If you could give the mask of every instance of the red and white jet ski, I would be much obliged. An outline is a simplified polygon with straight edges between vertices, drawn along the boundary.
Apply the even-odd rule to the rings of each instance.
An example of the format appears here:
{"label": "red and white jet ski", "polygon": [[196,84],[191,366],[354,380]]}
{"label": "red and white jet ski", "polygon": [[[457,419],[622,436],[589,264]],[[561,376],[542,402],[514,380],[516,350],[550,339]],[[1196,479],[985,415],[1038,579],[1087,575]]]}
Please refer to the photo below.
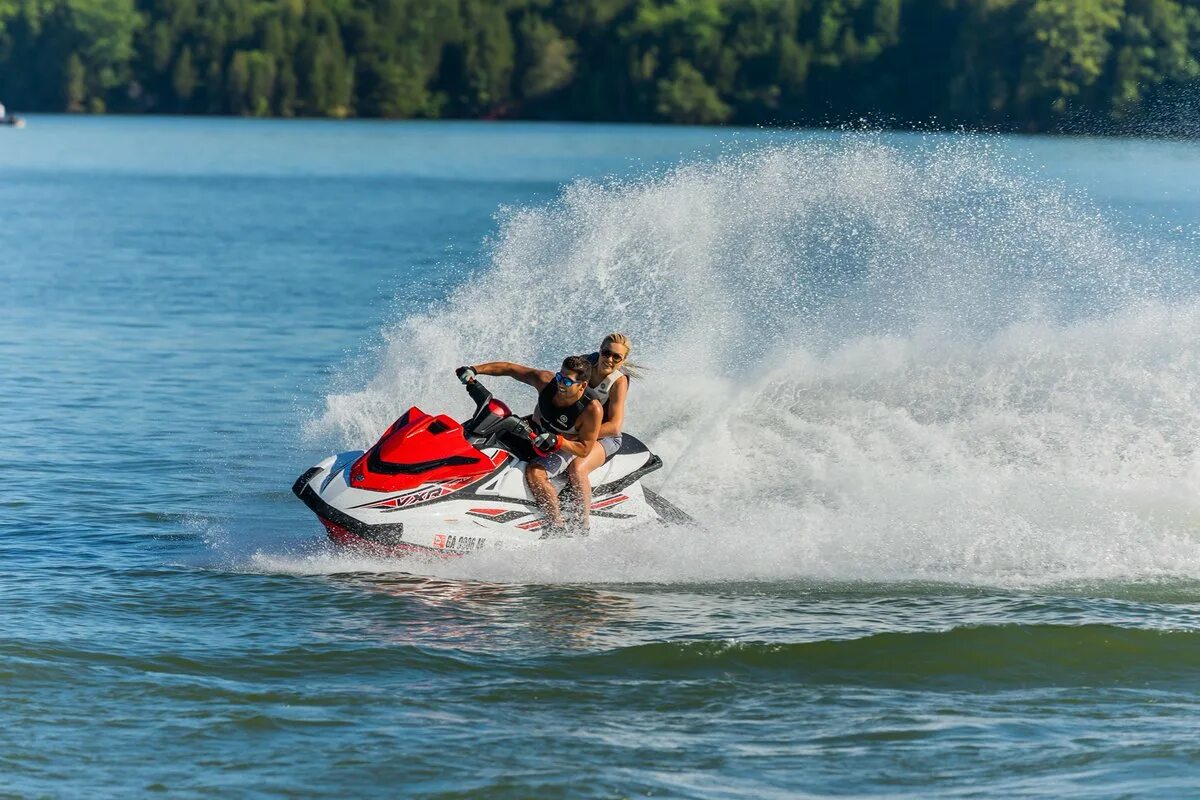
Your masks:
{"label": "red and white jet ski", "polygon": [[[429,554],[451,556],[485,548],[531,545],[555,535],[535,503],[523,479],[527,459],[534,455],[531,443],[534,433],[528,421],[515,415],[476,380],[466,386],[478,406],[471,419],[461,424],[446,415],[430,416],[414,406],[404,413],[369,450],[348,452],[332,456],[306,471],[295,483],[292,491],[318,516],[333,541],[384,555]],[[592,473],[591,532],[602,533],[654,520],[670,522],[690,521],[688,516],[642,485],[641,479],[662,466],[662,461],[633,436],[624,433],[622,448]],[[567,484],[564,476],[551,480],[559,491]]]}

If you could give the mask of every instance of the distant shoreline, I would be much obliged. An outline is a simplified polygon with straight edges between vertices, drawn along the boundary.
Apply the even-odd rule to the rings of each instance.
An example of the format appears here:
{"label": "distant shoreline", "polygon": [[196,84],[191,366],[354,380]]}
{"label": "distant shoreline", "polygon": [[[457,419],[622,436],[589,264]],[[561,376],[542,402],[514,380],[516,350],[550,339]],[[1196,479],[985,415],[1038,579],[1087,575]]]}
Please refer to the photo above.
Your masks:
{"label": "distant shoreline", "polygon": [[399,123],[428,124],[451,123],[493,125],[558,125],[709,129],[726,131],[803,132],[824,132],[854,134],[893,133],[1064,138],[1135,139],[1174,141],[1195,141],[1200,138],[1200,129],[1186,133],[1138,129],[1135,125],[1123,130],[1111,125],[1109,130],[1067,127],[1045,130],[1024,130],[1014,126],[1004,127],[883,124],[834,125],[778,124],[763,123],[753,124],[726,123],[722,124],[681,123],[668,121],[612,119],[583,120],[575,118],[468,117],[410,118],[351,116],[306,116],[252,115],[117,111],[98,113],[55,111],[37,111],[10,116],[22,121],[17,127],[24,127],[26,122],[42,118],[94,120],[120,119],[213,120],[292,123]]}
{"label": "distant shoreline", "polygon": [[188,116],[549,121],[905,130],[1194,138],[1200,136],[1200,12],[1193,0],[1115,3],[971,0],[954,1],[836,0],[767,3],[750,0],[611,0],[571,4],[562,0],[432,0],[379,3],[314,0],[264,3],[125,0],[47,0],[0,6],[0,102],[27,112],[149,113]]}

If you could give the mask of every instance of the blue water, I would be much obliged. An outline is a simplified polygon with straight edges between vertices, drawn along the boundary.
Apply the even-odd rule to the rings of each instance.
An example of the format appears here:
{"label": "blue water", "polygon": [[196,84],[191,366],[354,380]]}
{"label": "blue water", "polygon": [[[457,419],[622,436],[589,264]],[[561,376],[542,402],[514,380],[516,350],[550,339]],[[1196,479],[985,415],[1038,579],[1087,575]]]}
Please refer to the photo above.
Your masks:
{"label": "blue water", "polygon": [[[36,117],[0,141],[0,796],[71,796],[788,797],[1192,797],[1200,783],[1196,693],[1200,686],[1200,149],[1195,143],[694,129],[668,127]],[[545,362],[591,346],[610,329],[628,330],[647,373],[631,395],[630,424],[668,462],[656,486],[698,518],[694,529],[652,529],[525,554],[481,553],[454,564],[390,562],[334,551],[289,488],[296,475],[331,451],[363,446],[411,403],[464,410],[451,367],[495,357]]]}

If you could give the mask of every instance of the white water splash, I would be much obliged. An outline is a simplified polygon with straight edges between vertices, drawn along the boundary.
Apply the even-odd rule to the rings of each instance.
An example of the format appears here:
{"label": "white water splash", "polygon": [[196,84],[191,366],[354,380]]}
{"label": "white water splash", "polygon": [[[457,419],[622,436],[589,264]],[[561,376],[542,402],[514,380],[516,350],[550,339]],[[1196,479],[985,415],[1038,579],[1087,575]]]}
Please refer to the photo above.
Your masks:
{"label": "white water splash", "polygon": [[[551,207],[506,211],[485,269],[441,306],[388,329],[380,369],[359,392],[331,395],[307,433],[344,447],[368,445],[409,403],[465,416],[469,405],[450,373],[456,365],[500,358],[552,367],[567,353],[588,351],[611,329],[629,333],[637,359],[652,369],[631,390],[627,422],[668,464],[650,483],[698,518],[698,529],[653,529],[515,553],[479,553],[453,564],[409,565],[414,571],[451,577],[530,581],[669,581],[807,577],[1036,583],[1075,578],[1200,576],[1200,299],[1182,259],[1116,233],[1099,212],[1057,187],[1037,183],[977,141],[937,142],[904,152],[866,136],[837,145],[779,146],[714,164],[690,166],[644,183],[575,184]],[[520,408],[533,394],[496,378],[488,386]]]}

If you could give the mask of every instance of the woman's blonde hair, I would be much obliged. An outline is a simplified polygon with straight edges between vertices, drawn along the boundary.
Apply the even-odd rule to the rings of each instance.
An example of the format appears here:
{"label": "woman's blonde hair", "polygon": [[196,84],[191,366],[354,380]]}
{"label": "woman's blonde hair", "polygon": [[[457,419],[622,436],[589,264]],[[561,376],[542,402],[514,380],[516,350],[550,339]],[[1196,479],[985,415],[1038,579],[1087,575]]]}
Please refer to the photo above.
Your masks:
{"label": "woman's blonde hair", "polygon": [[628,336],[619,332],[613,332],[604,337],[601,344],[601,351],[606,345],[619,344],[626,348],[626,357],[618,367],[631,381],[636,377],[640,377],[645,368],[638,364],[630,361],[628,357],[632,352],[632,343]]}

